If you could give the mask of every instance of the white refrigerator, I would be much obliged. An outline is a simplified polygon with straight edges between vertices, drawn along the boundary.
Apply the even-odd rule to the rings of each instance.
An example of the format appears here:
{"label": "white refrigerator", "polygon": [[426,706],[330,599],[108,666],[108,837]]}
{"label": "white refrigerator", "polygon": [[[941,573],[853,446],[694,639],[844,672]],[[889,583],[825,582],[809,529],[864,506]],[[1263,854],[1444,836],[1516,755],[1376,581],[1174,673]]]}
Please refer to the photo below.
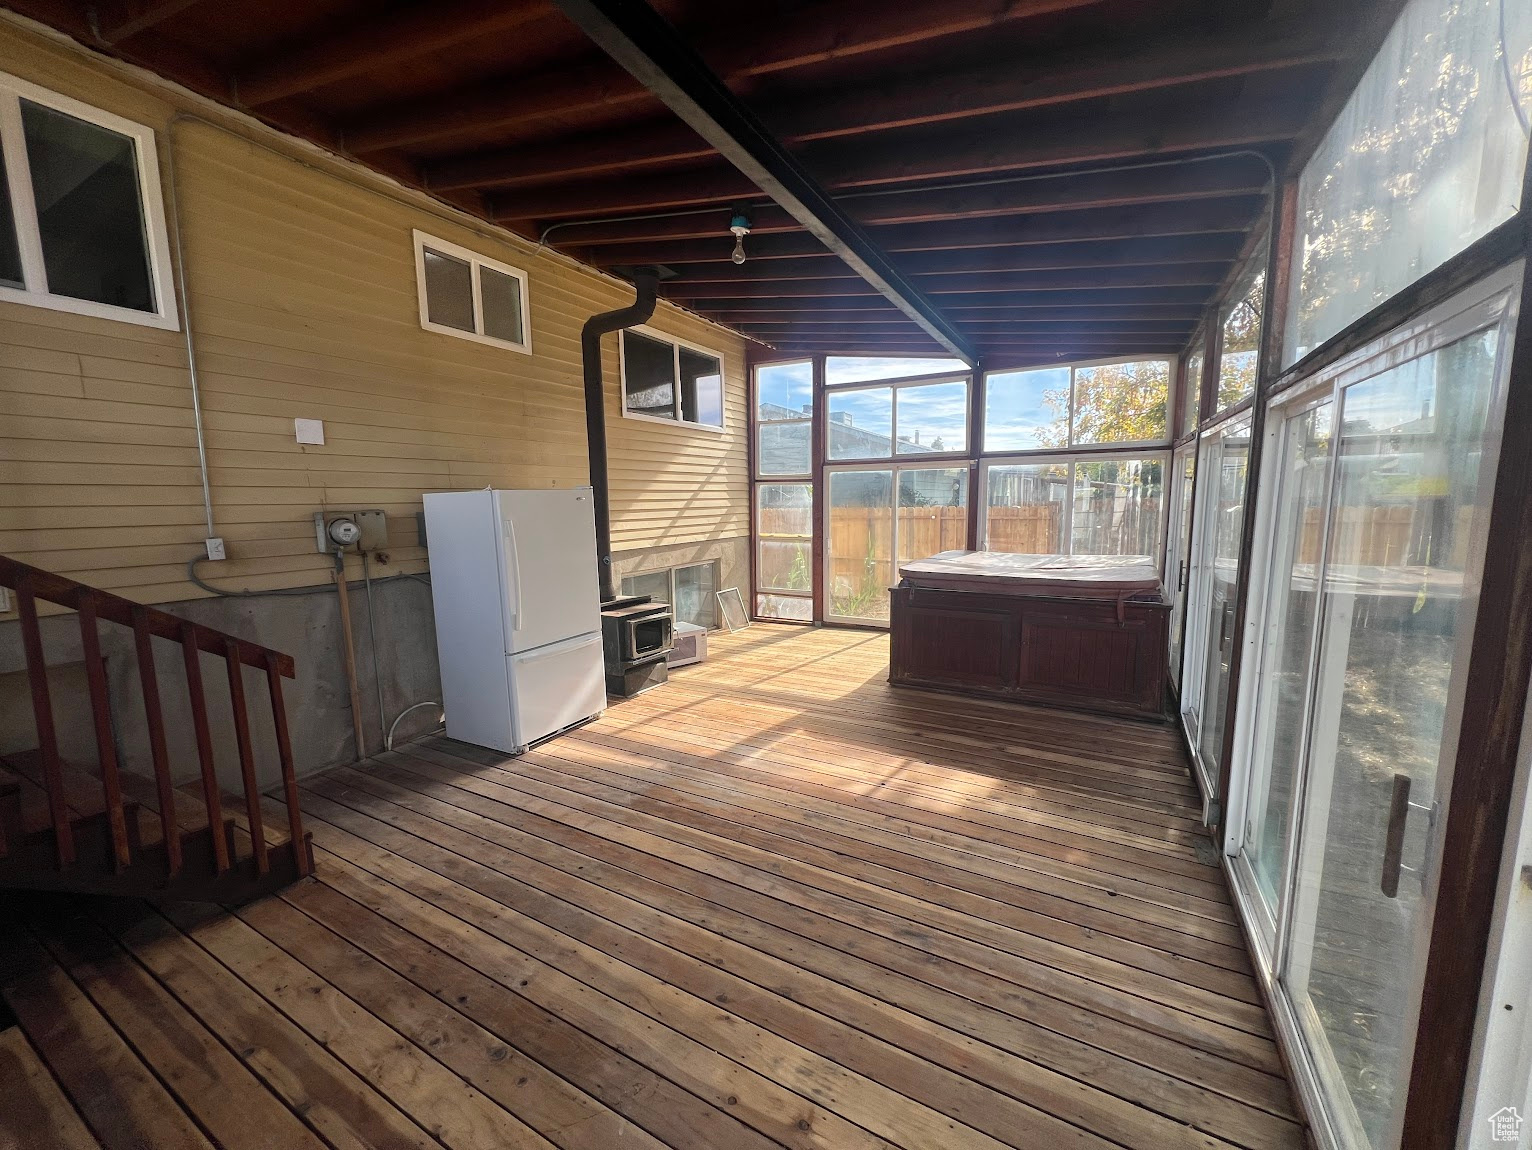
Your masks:
{"label": "white refrigerator", "polygon": [[520,753],[539,740],[602,713],[606,702],[592,488],[541,490],[484,490],[424,495],[427,543],[447,734],[453,738],[510,753]]}

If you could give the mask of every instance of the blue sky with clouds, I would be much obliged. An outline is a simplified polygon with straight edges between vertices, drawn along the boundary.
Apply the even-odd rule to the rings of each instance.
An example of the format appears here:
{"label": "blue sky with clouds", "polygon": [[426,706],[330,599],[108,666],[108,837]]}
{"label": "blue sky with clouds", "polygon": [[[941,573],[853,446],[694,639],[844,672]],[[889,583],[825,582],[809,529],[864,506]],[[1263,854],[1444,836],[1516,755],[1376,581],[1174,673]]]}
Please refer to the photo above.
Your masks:
{"label": "blue sky with clouds", "polygon": [[1066,413],[1044,400],[1046,392],[1062,390],[1067,397],[1071,370],[1066,366],[988,376],[985,421],[985,449],[990,450],[1023,450],[1044,447],[1039,434]]}

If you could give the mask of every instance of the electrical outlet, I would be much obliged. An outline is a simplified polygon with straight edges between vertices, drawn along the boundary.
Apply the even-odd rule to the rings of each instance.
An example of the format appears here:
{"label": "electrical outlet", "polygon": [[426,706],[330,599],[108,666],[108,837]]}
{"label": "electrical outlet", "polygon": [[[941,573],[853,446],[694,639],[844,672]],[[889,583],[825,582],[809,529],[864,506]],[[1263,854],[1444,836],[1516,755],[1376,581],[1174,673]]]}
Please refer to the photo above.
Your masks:
{"label": "electrical outlet", "polygon": [[205,540],[206,556],[209,561],[221,561],[227,558],[225,542],[222,537],[210,537]]}
{"label": "electrical outlet", "polygon": [[6,613],[12,610],[11,594],[8,588],[0,586],[0,614]]}
{"label": "electrical outlet", "polygon": [[386,512],[376,509],[355,511],[354,519],[360,531],[360,536],[357,544],[358,550],[365,552],[376,552],[388,548],[388,534]]}

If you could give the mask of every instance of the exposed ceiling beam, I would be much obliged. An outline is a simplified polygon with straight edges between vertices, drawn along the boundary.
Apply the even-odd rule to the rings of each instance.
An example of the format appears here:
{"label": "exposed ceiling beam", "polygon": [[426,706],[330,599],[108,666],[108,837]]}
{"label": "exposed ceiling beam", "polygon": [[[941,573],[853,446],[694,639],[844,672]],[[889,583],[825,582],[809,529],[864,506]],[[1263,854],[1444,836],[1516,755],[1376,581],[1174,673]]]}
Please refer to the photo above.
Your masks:
{"label": "exposed ceiling beam", "polygon": [[[1213,199],[1260,194],[1270,182],[1267,166],[1256,157],[1241,155],[1218,160],[1078,175],[1032,175],[1025,179],[939,189],[891,189],[871,195],[840,196],[842,205],[864,225],[908,223],[1097,209],[1143,204]],[[588,246],[656,240],[675,240],[717,237],[727,223],[728,207],[720,207],[703,213],[617,222],[564,223],[551,233],[549,241],[561,246]],[[752,206],[753,236],[802,230],[794,220],[774,204]],[[520,221],[520,230],[530,233],[537,230],[533,221]]]}
{"label": "exposed ceiling beam", "polygon": [[[974,333],[976,339],[1008,335],[1033,337],[1053,333],[1188,333],[1195,321],[1190,319],[1172,320],[1123,320],[1119,319],[1022,322],[1011,320],[965,320],[959,321],[964,328]],[[772,322],[736,322],[741,332],[766,338],[793,335],[809,338],[826,334],[827,325],[779,320]],[[854,321],[832,326],[850,328],[870,334],[907,334],[912,330],[907,323]]]}
{"label": "exposed ceiling beam", "polygon": [[[1202,318],[1202,310],[1194,305],[1141,305],[1116,307],[1039,307],[966,309],[957,305],[946,309],[961,326],[1004,324],[1032,325],[1054,323],[1095,322],[1195,323]],[[904,322],[900,314],[890,309],[878,311],[867,310],[806,308],[804,304],[790,302],[792,310],[774,310],[756,306],[742,307],[712,312],[713,317],[728,323],[743,325],[767,323],[788,324],[807,327]]]}
{"label": "exposed ceiling beam", "polygon": [[[1086,307],[1172,304],[1199,307],[1208,304],[1211,291],[1204,287],[1176,287],[1084,289],[1077,291],[1055,290],[1021,290],[981,292],[952,297],[946,301],[958,315],[965,309],[993,308],[1008,311],[1034,306],[1055,307]],[[759,299],[721,294],[716,296],[689,298],[686,305],[693,310],[709,313],[741,310],[758,306],[763,309],[798,310],[804,306],[804,300],[785,293]],[[881,309],[882,301],[877,296],[846,294],[815,297],[825,309]]]}
{"label": "exposed ceiling beam", "polygon": [[[1089,5],[1099,0],[931,0],[891,6],[882,0],[857,0],[828,8],[817,4],[784,14],[770,13],[770,35],[741,34],[736,11],[727,8],[718,28],[703,33],[698,40],[699,51],[719,75],[734,82],[836,59],[842,59]],[[586,65],[559,64],[536,74],[506,77],[442,93],[404,106],[369,111],[346,126],[346,138],[355,154],[413,145],[472,132],[478,134],[508,131],[558,117],[578,117],[600,109],[645,104],[652,99],[640,84],[609,63]]]}
{"label": "exposed ceiling beam", "polygon": [[202,0],[156,0],[156,2],[118,6],[121,10],[113,10],[105,7],[99,8],[94,13],[98,39],[107,44],[115,44],[152,29],[164,21],[198,4]]}
{"label": "exposed ceiling beam", "polygon": [[[819,140],[953,121],[1280,68],[1330,62],[1345,53],[1344,40],[1309,21],[1301,24],[1259,25],[1200,39],[1122,46],[1038,75],[1014,60],[958,73],[915,76],[783,107],[763,109],[759,115],[786,145],[800,145]],[[667,121],[622,128],[555,145],[514,148],[437,161],[427,167],[427,179],[438,188],[530,186],[616,172],[692,163],[710,154],[704,142],[682,125]]]}
{"label": "exposed ceiling beam", "polygon": [[[1069,269],[1033,272],[988,272],[918,277],[925,292],[933,296],[1012,291],[1053,291],[1103,288],[1217,286],[1223,279],[1228,267],[1226,262],[1203,264],[1165,265]],[[871,294],[878,290],[851,278],[824,278],[785,280],[740,280],[728,283],[673,280],[663,285],[666,297],[677,300],[723,296],[741,299],[787,295],[802,298]]]}
{"label": "exposed ceiling beam", "polygon": [[329,35],[322,35],[293,50],[282,51],[235,72],[238,98],[247,107],[255,107],[363,73],[386,69],[404,61],[473,39],[502,34],[551,14],[553,8],[544,0],[460,0],[445,4],[420,4],[374,17],[370,13]]}
{"label": "exposed ceiling beam", "polygon": [[[1161,204],[1096,212],[1083,211],[982,221],[954,221],[870,228],[870,234],[886,252],[949,252],[967,249],[988,250],[1050,244],[1101,241],[1139,242],[1164,237],[1245,233],[1264,206],[1262,197],[1250,197],[1189,205]],[[721,242],[731,251],[733,239],[721,225],[714,239],[626,244],[576,251],[593,262],[606,266],[659,262],[694,263],[713,258]],[[753,261],[822,255],[825,247],[811,236],[803,232],[748,237],[745,244]]]}
{"label": "exposed ceiling beam", "polygon": [[748,180],[796,218],[806,229],[950,352],[971,365],[977,360],[975,350],[923,291],[912,282],[769,133],[660,16],[644,3],[621,0],[557,0],[559,5],[593,40],[724,156]]}
{"label": "exposed ceiling beam", "polygon": [[[1000,246],[906,253],[899,258],[900,268],[911,275],[944,275],[988,271],[1011,272],[1093,267],[1122,267],[1145,264],[1188,263],[1235,260],[1241,253],[1242,239],[1236,232],[1218,234],[1049,244]],[[745,279],[782,279],[832,277],[853,274],[830,253],[786,258],[751,257],[741,266],[729,260],[732,236],[714,241],[716,258],[694,263],[668,259],[664,261],[683,282],[733,282]]]}
{"label": "exposed ceiling beam", "polygon": [[[1007,366],[1029,359],[1033,362],[1078,360],[1113,354],[1175,355],[1183,346],[1174,339],[1158,337],[1149,339],[1106,337],[1066,337],[1027,343],[983,343],[986,367]],[[816,353],[856,355],[930,355],[940,353],[934,344],[911,341],[895,341],[866,337],[814,342],[784,341],[771,345],[778,351],[789,353]]]}
{"label": "exposed ceiling beam", "polygon": [[[823,141],[803,148],[798,157],[826,188],[837,191],[905,183],[927,183],[1070,165],[1155,160],[1190,153],[1254,147],[1293,139],[1305,125],[1303,107],[1290,101],[1277,104],[1235,104],[1211,115],[1202,107],[1173,116],[1140,110],[1101,116],[1087,124],[1016,122],[986,124],[983,130],[951,131],[938,128],[886,134],[868,142]],[[635,213],[756,198],[758,193],[748,178],[715,164],[682,172],[615,178],[492,194],[489,201],[496,219],[555,219]]]}

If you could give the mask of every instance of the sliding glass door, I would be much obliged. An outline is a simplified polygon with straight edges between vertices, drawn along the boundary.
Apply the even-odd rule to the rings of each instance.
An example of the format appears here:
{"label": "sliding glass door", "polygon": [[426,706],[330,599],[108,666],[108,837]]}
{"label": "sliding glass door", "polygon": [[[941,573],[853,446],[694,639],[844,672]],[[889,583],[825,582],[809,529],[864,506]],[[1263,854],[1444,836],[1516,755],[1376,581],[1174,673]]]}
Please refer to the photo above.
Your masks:
{"label": "sliding glass door", "polygon": [[1244,413],[1205,433],[1201,443],[1196,509],[1195,556],[1192,564],[1182,705],[1184,723],[1205,796],[1217,802],[1233,648],[1240,547],[1244,519],[1250,449],[1250,416]]}
{"label": "sliding glass door", "polygon": [[1268,504],[1263,505],[1254,627],[1256,667],[1236,744],[1248,753],[1242,808],[1230,822],[1237,888],[1276,980],[1279,1012],[1295,1031],[1340,1146],[1378,1148],[1396,1145],[1411,1057],[1426,941],[1434,904],[1434,852],[1447,805],[1499,429],[1507,346],[1514,318],[1502,276],[1276,400],[1268,414]]}

